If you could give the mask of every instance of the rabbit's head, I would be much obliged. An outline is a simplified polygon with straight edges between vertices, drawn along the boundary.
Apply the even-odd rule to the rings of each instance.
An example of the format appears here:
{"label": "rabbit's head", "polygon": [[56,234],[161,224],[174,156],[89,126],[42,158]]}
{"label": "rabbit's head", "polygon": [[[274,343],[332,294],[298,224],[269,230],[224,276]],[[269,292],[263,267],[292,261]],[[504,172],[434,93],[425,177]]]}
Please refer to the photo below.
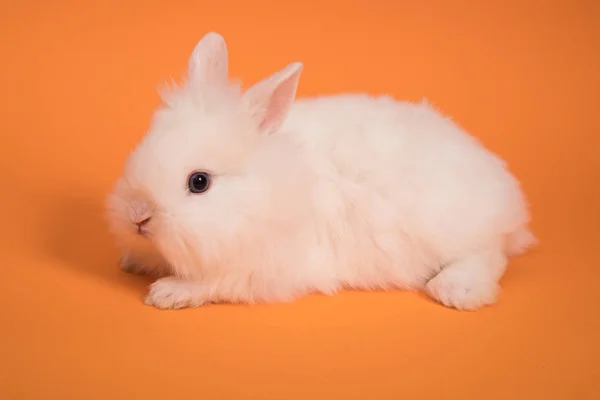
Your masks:
{"label": "rabbit's head", "polygon": [[138,244],[154,246],[179,275],[190,274],[188,265],[203,273],[216,266],[235,268],[244,257],[251,258],[265,247],[256,245],[294,230],[300,220],[310,180],[300,147],[291,142],[280,128],[294,100],[302,65],[295,62],[243,92],[228,80],[228,59],[225,41],[217,33],[208,33],[196,46],[189,60],[187,80],[182,85],[164,94],[162,106],[156,112],[148,132],[127,159],[123,172],[108,199],[109,220],[119,240],[130,245]]}

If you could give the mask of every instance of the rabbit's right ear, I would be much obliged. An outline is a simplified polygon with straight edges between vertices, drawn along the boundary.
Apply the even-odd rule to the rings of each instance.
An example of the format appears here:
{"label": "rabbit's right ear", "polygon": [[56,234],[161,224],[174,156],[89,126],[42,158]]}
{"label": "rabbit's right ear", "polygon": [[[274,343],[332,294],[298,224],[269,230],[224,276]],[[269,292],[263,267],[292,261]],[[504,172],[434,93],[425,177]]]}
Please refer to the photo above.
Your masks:
{"label": "rabbit's right ear", "polygon": [[284,69],[257,83],[246,91],[242,99],[245,110],[254,121],[260,132],[265,134],[269,134],[279,129],[286,118],[289,111],[295,100],[296,93],[300,76],[303,69],[303,64],[299,62],[294,62],[285,67]]}
{"label": "rabbit's right ear", "polygon": [[203,85],[207,83],[225,83],[228,79],[228,55],[226,43],[223,37],[219,34],[215,32],[209,32],[201,39],[195,47],[190,57],[188,64],[188,75],[194,84]]}

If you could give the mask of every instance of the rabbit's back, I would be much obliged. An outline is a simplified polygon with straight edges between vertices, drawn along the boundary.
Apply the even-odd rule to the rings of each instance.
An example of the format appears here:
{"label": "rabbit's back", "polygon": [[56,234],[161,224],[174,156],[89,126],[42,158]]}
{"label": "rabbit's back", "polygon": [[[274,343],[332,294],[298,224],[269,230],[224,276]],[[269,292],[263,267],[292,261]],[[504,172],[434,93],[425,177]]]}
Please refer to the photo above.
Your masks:
{"label": "rabbit's back", "polygon": [[301,142],[307,152],[307,156],[319,179],[317,192],[329,193],[328,202],[335,198],[339,204],[328,204],[326,212],[335,212],[340,218],[339,209],[352,210],[356,219],[367,221],[363,228],[373,230],[368,234],[376,235],[383,230],[395,229],[402,232],[406,238],[430,249],[443,260],[499,237],[515,230],[527,222],[528,217],[524,200],[518,183],[507,170],[502,160],[484,148],[480,142],[463,131],[459,126],[424,102],[417,104],[397,101],[388,97],[373,97],[365,95],[345,95],[302,100],[296,102],[282,131]]}

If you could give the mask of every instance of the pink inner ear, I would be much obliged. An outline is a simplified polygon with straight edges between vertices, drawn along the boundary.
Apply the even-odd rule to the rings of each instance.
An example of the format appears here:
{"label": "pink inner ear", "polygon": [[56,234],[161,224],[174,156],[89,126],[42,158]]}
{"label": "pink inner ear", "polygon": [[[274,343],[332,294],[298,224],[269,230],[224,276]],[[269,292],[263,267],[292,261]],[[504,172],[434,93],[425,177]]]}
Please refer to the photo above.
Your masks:
{"label": "pink inner ear", "polygon": [[293,63],[270,77],[265,79],[248,89],[243,97],[244,108],[255,122],[260,133],[265,134],[269,134],[279,129],[286,117],[289,110],[295,99],[296,89],[302,67],[302,63]]}
{"label": "pink inner ear", "polygon": [[289,87],[290,87],[289,81],[285,81],[273,92],[269,99],[265,115],[263,117],[262,121],[259,126],[261,130],[268,130],[275,125],[278,125],[284,118],[289,107],[293,101],[293,93],[290,93]]}
{"label": "pink inner ear", "polygon": [[248,90],[246,94],[246,98],[249,102],[250,112],[257,123],[260,131],[267,134],[271,133],[277,130],[284,121],[291,106],[295,99],[296,89],[301,69],[301,64],[295,63],[290,65],[283,70],[264,80]]}

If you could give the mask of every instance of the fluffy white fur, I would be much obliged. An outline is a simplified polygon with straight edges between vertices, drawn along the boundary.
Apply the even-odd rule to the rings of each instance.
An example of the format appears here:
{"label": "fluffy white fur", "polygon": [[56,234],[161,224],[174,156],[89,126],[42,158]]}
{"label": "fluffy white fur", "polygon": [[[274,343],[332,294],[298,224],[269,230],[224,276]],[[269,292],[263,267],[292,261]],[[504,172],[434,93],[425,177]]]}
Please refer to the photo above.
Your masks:
{"label": "fluffy white fur", "polygon": [[[123,252],[120,265],[127,271],[155,274],[159,278],[151,287],[145,303],[161,308],[195,307],[214,302],[285,302],[313,292],[332,294],[343,288],[424,290],[444,305],[464,310],[474,310],[497,301],[500,279],[506,269],[508,256],[520,254],[537,241],[528,229],[529,213],[519,183],[508,171],[503,161],[426,103],[414,104],[365,95],[347,95],[294,100],[302,65],[296,62],[243,92],[228,79],[226,44],[220,35],[210,32],[198,43],[190,59],[188,81],[164,95],[164,106],[156,112],[150,130],[126,162],[123,174],[108,199],[109,220]],[[187,189],[188,176],[194,171],[208,171],[214,176],[209,191],[192,195]],[[135,223],[150,217],[146,236],[138,236]]]}

